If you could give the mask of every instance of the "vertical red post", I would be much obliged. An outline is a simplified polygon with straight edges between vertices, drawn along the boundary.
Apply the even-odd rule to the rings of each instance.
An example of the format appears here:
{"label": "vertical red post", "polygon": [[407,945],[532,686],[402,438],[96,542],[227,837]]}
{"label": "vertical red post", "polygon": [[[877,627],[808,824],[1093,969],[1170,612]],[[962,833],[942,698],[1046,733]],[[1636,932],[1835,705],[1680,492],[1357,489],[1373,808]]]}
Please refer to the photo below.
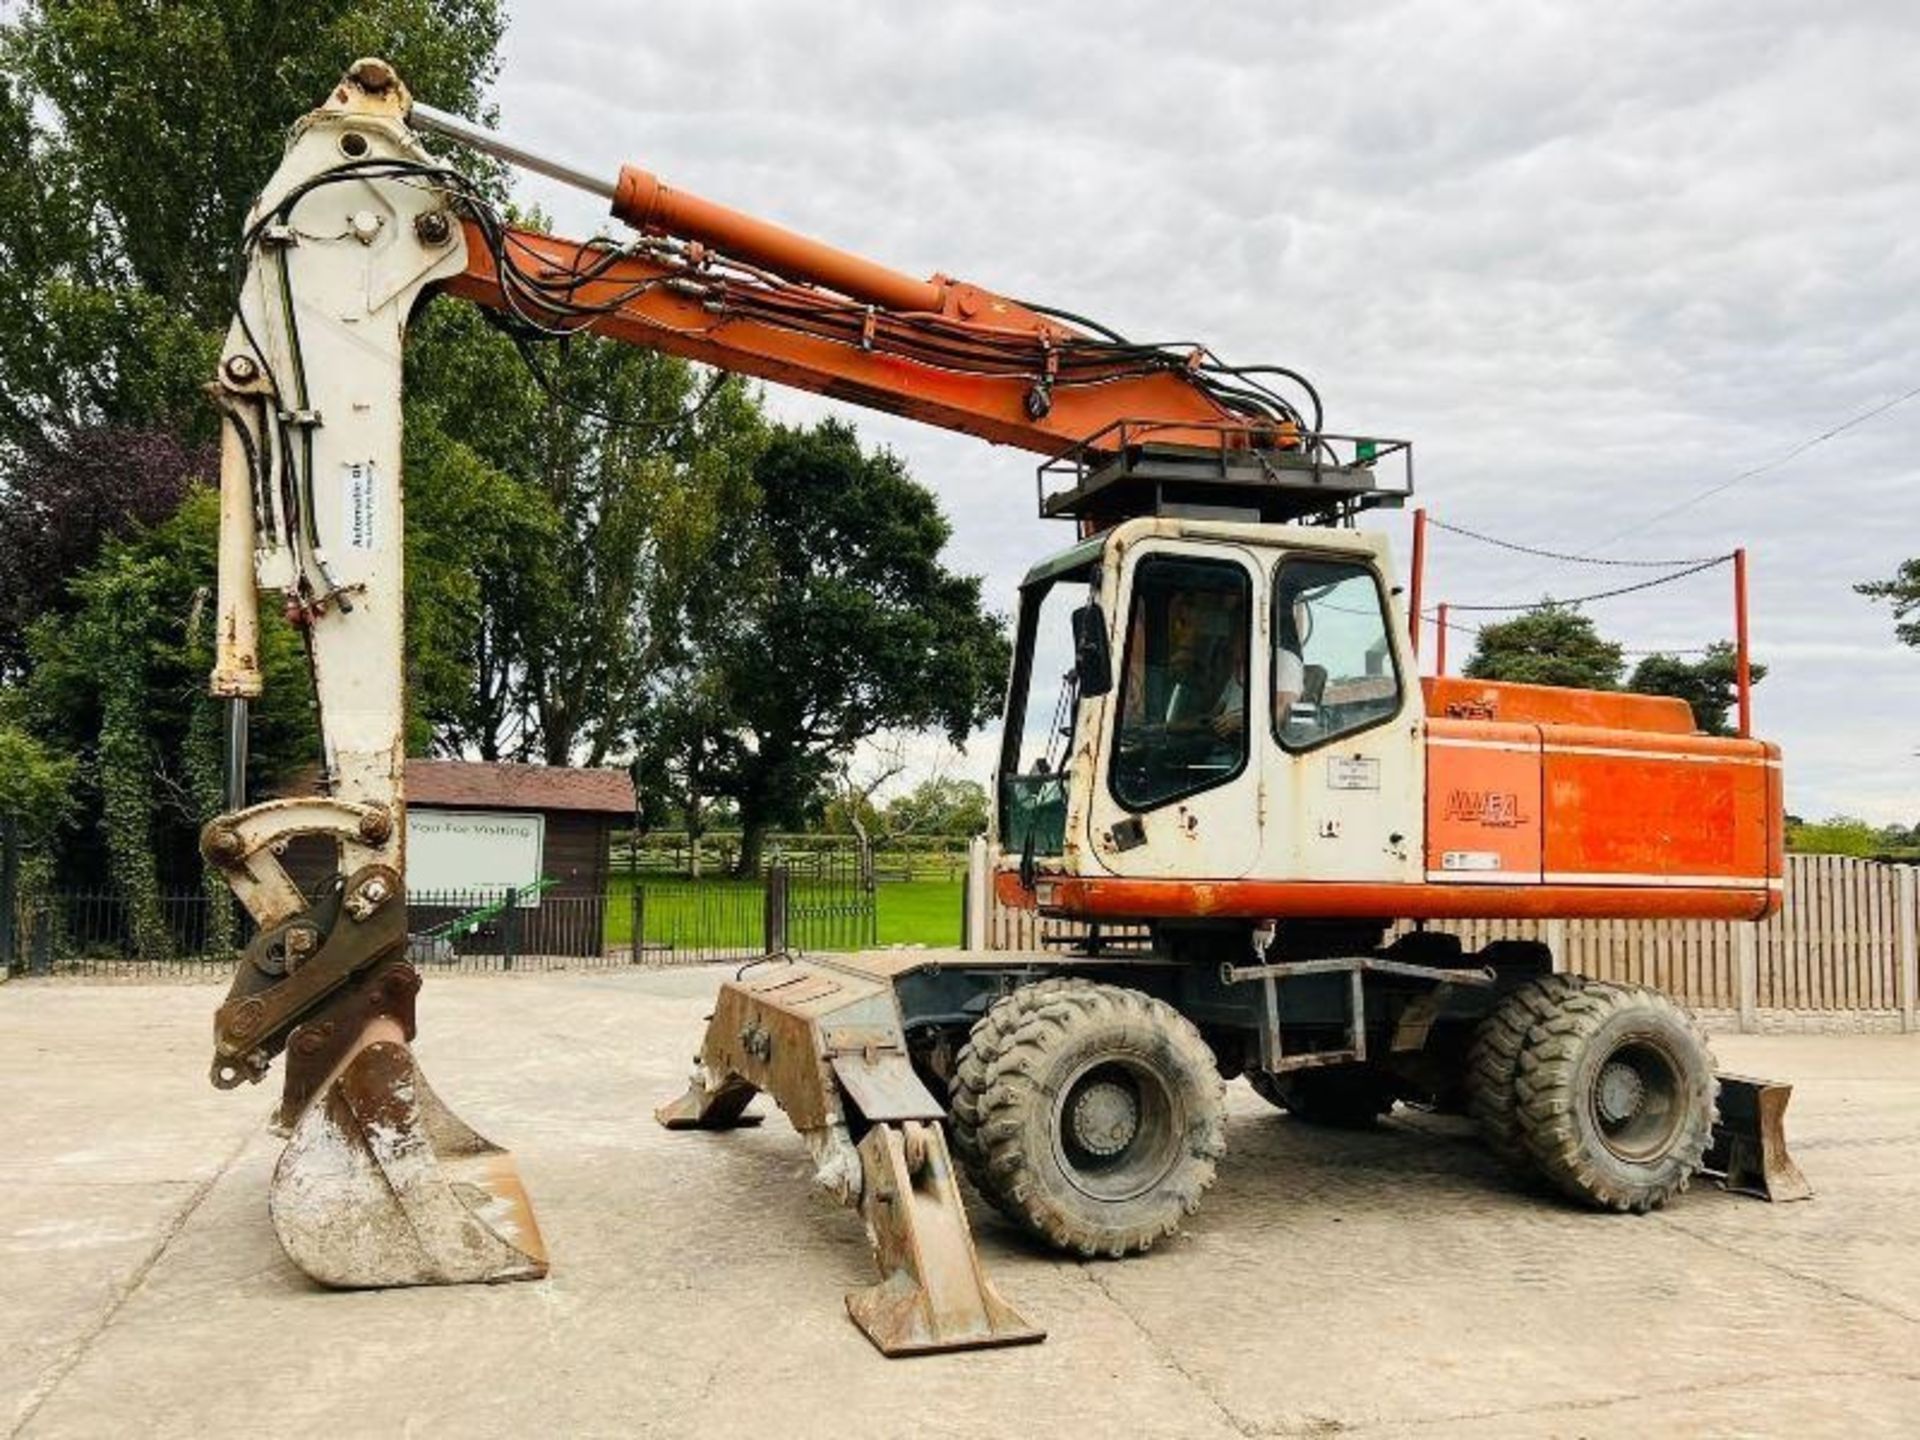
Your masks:
{"label": "vertical red post", "polygon": [[1447,672],[1448,604],[1442,601],[1437,608],[1436,675],[1445,676]]}
{"label": "vertical red post", "polygon": [[1409,588],[1409,616],[1411,651],[1417,663],[1419,657],[1422,626],[1422,599],[1425,557],[1427,513],[1422,506],[1414,511],[1410,581]]}
{"label": "vertical red post", "polygon": [[1737,548],[1733,555],[1736,632],[1736,655],[1738,710],[1738,732],[1741,737],[1751,736],[1751,684],[1747,584],[1747,555],[1745,547]]}

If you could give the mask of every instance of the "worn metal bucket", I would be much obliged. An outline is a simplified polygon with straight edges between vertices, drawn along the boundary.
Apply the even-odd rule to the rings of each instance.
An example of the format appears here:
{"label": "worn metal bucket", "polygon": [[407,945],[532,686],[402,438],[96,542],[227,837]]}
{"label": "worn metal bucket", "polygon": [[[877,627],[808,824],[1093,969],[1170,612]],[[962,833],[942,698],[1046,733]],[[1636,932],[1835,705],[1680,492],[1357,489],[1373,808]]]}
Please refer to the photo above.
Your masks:
{"label": "worn metal bucket", "polygon": [[276,1167],[268,1199],[271,1221],[288,1256],[319,1283],[339,1287],[376,1287],[540,1279],[549,1269],[545,1246],[512,1156],[462,1122],[434,1095],[404,1042],[381,1039],[364,1047],[304,1110]]}

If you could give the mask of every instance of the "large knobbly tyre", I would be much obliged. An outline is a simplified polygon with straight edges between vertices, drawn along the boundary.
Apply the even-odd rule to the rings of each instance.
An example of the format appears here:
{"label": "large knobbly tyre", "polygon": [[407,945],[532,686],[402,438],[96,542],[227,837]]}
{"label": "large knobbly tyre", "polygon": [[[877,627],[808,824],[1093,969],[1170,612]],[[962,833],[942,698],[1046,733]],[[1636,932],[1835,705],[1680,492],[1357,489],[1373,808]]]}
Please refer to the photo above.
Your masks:
{"label": "large knobbly tyre", "polygon": [[981,1195],[1019,1224],[1056,1247],[1088,1257],[1145,1251],[1195,1211],[1224,1151],[1224,1087],[1211,1052],[1193,1025],[1166,1003],[1131,990],[1069,977],[1025,986],[997,1002],[976,1026],[960,1054],[951,1086],[953,1148]]}
{"label": "large knobbly tyre", "polygon": [[1467,1060],[1466,1083],[1468,1113],[1488,1147],[1502,1160],[1517,1168],[1530,1168],[1531,1162],[1522,1136],[1517,1108],[1516,1085],[1521,1051],[1533,1026],[1553,1014],[1563,998],[1577,992],[1587,983],[1582,977],[1560,974],[1532,978],[1508,994],[1477,1026]]}
{"label": "large knobbly tyre", "polygon": [[1684,1190],[1701,1166],[1716,1117],[1717,1083],[1709,1044],[1690,1014],[1670,997],[1645,987],[1606,984],[1587,987],[1559,998],[1552,1013],[1532,1027],[1521,1052],[1516,1084],[1520,1130],[1528,1151],[1541,1173],[1568,1195],[1600,1208],[1645,1213]]}
{"label": "large knobbly tyre", "polygon": [[1365,1065],[1347,1065],[1335,1067],[1302,1069],[1274,1075],[1257,1069],[1246,1072],[1249,1083],[1259,1096],[1307,1124],[1348,1129],[1369,1127],[1393,1108],[1397,1098],[1390,1081]]}

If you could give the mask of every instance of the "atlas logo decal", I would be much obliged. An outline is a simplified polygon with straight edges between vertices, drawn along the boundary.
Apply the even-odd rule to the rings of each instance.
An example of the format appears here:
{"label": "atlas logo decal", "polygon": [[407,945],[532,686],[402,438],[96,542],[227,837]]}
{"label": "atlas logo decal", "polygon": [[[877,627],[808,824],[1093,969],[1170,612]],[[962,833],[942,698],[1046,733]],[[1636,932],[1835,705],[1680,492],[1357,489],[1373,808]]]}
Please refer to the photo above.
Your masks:
{"label": "atlas logo decal", "polygon": [[1527,823],[1517,792],[1455,789],[1448,793],[1444,813],[1447,820],[1495,828],[1517,828]]}

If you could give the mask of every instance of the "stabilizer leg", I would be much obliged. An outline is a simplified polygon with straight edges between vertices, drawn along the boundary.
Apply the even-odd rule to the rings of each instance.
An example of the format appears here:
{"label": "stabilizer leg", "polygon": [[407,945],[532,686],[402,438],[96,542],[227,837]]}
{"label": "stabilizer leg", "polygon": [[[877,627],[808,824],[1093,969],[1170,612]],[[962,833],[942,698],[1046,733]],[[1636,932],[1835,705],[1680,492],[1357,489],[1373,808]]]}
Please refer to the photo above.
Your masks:
{"label": "stabilizer leg", "polygon": [[759,1092],[757,1088],[737,1076],[723,1076],[717,1080],[711,1077],[704,1064],[698,1064],[691,1079],[687,1092],[676,1100],[660,1104],[655,1110],[656,1121],[669,1130],[707,1129],[716,1130],[756,1126],[762,1122],[763,1116],[745,1113],[747,1106]]}
{"label": "stabilizer leg", "polygon": [[890,1357],[1039,1342],[1046,1333],[1031,1326],[1001,1297],[979,1263],[942,1130],[933,1122],[875,1125],[858,1145],[863,1170],[860,1206],[882,1281],[846,1295],[847,1312],[876,1348]]}
{"label": "stabilizer leg", "polygon": [[940,1123],[945,1112],[913,1070],[890,986],[875,976],[830,965],[780,962],[721,985],[689,1092],[656,1110],[656,1118],[669,1129],[720,1129],[757,1120],[743,1112],[754,1095],[765,1089],[808,1142],[815,1164],[815,1184],[842,1204],[859,1207],[881,1279],[846,1296],[847,1313],[882,1354],[902,1356],[1033,1342],[1045,1337],[1002,1299],[980,1265]]}

